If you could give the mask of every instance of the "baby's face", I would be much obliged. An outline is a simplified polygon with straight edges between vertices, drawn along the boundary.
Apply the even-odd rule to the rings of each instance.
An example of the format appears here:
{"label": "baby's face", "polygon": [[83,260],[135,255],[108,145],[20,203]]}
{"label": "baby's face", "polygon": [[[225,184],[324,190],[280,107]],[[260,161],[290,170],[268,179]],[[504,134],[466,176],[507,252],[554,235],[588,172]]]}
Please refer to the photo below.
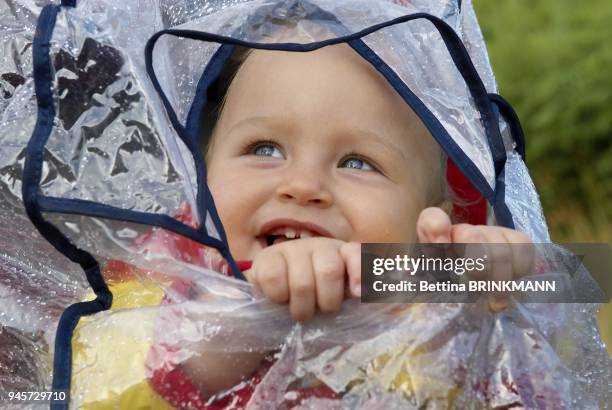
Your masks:
{"label": "baby's face", "polygon": [[372,242],[413,242],[416,236],[415,225],[419,212],[439,199],[441,175],[441,151],[420,121],[380,74],[346,45],[338,45],[307,53],[253,51],[239,71],[231,85],[208,152],[208,181],[234,257],[239,260],[252,259],[263,248],[295,236],[328,236],[347,241]]}

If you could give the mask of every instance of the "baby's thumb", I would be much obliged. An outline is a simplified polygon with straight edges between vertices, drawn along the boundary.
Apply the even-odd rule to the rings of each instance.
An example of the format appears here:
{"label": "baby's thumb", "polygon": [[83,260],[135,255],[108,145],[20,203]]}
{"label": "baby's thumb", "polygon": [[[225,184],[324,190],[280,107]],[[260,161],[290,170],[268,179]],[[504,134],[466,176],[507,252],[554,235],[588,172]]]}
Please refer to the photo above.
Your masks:
{"label": "baby's thumb", "polygon": [[436,207],[430,207],[425,209],[421,212],[417,221],[417,232],[419,243],[451,243],[451,232],[452,224],[449,215],[440,208]]}
{"label": "baby's thumb", "polygon": [[356,242],[349,242],[343,244],[340,248],[340,253],[344,261],[348,277],[348,284],[351,297],[355,297],[357,298],[361,297],[361,244]]}

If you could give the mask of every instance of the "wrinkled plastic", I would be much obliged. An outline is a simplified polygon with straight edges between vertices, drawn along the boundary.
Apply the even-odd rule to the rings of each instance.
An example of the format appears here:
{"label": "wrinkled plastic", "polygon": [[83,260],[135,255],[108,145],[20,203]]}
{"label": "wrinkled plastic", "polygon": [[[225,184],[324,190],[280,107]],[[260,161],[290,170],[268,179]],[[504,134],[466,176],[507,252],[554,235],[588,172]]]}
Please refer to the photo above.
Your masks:
{"label": "wrinkled plastic", "polygon": [[[596,330],[596,305],[516,303],[503,313],[492,313],[482,304],[429,304],[406,306],[363,305],[347,301],[339,315],[296,325],[284,308],[267,303],[249,284],[227,277],[229,267],[216,251],[159,228],[92,217],[56,213],[46,215],[72,242],[96,256],[114,296],[112,310],[81,319],[73,338],[72,408],[120,408],[189,406],[188,399],[171,404],[154,382],[156,373],[182,367],[199,350],[205,354],[255,352],[270,355],[269,367],[244,404],[248,408],[292,407],[315,408],[481,408],[521,406],[528,408],[608,408],[610,402],[610,362]],[[464,42],[488,92],[495,92],[495,82],[471,3],[451,1],[311,1],[343,23],[313,18],[309,7],[271,16],[261,10],[274,10],[275,1],[86,0],[60,11],[51,42],[56,118],[44,155],[40,193],[58,198],[83,199],[130,210],[167,215],[195,228],[204,222],[211,237],[220,237],[210,217],[197,213],[194,160],[176,134],[144,67],[144,44],[156,32],[165,28],[195,29],[258,42],[296,41],[306,43],[345,34],[407,14],[423,11],[438,16],[454,28]],[[0,7],[0,334],[0,390],[50,390],[54,335],[61,312],[72,303],[92,298],[80,268],[69,262],[37,234],[25,216],[21,202],[21,185],[26,146],[36,124],[37,108],[32,75],[31,46],[42,1],[2,0]],[[433,112],[456,143],[474,163],[492,187],[495,181],[491,155],[477,110],[437,31],[426,21],[413,21],[369,35],[363,40],[385,60]],[[186,119],[202,71],[219,45],[164,36],[153,53],[155,72],[180,120]],[[538,243],[550,240],[537,193],[502,121],[508,158],[506,165],[506,200],[516,226]],[[564,276],[563,270],[543,273]]]}
{"label": "wrinkled plastic", "polygon": [[0,207],[0,391],[3,397],[2,408],[45,408],[44,404],[37,405],[33,403],[23,404],[6,402],[5,396],[8,392],[29,391],[47,391],[51,390],[53,348],[57,323],[62,312],[73,303],[83,300],[87,293],[87,283],[79,266],[72,263],[41,238],[22,211],[2,203]]}
{"label": "wrinkled plastic", "polygon": [[[79,348],[74,369],[88,382],[75,384],[75,404],[84,406],[91,401],[108,400],[125,392],[125,386],[143,382],[143,378],[160,388],[155,373],[177,368],[202,355],[235,354],[267,354],[273,363],[265,373],[245,404],[246,408],[380,408],[392,405],[401,408],[492,408],[508,406],[531,408],[607,408],[610,396],[608,381],[611,374],[610,358],[599,338],[595,318],[597,304],[531,303],[528,294],[516,294],[510,308],[501,313],[490,312],[486,298],[474,304],[439,303],[405,305],[363,304],[348,300],[337,316],[321,316],[300,326],[290,319],[287,308],[269,303],[249,285],[205,268],[185,265],[179,275],[160,278],[153,272],[141,273],[137,289],[155,280],[157,286],[135,294],[148,295],[154,299],[165,298],[158,309],[128,309],[87,319],[74,338]],[[563,265],[566,250],[546,247],[548,254],[537,254],[538,268],[534,275],[566,278],[568,299],[591,279],[585,270]],[[117,350],[127,358],[111,371],[102,363],[103,372],[97,367],[101,349]],[[239,393],[243,385],[210,398],[211,402]],[[186,279],[190,282],[188,294],[173,285]],[[126,372],[125,368],[140,364],[143,358],[146,367]],[[136,356],[133,350],[135,337],[142,349]],[[100,384],[109,388],[100,395]],[[180,240],[172,248],[185,246]],[[179,407],[187,407],[186,402],[178,402]],[[99,374],[104,374],[104,382],[100,383]]]}
{"label": "wrinkled plastic", "polygon": [[[511,406],[530,408],[607,408],[609,401],[610,360],[597,332],[596,305],[516,302],[499,314],[490,311],[485,299],[473,304],[438,303],[405,305],[361,304],[356,301],[346,301],[337,316],[321,316],[304,324],[295,324],[285,307],[270,303],[248,284],[219,273],[224,268],[213,255],[195,264],[186,263],[173,252],[207,254],[206,248],[190,248],[184,239],[158,229],[132,241],[132,263],[108,259],[104,264],[104,275],[115,296],[112,309],[81,320],[73,337],[73,374],[71,398],[72,408],[132,408],[137,405],[172,408],[159,392],[161,383],[156,373],[178,368],[199,355],[258,354],[271,356],[270,365],[248,399],[245,408],[389,408],[493,408]],[[3,324],[1,336],[9,340],[9,362],[22,364],[20,377],[14,371],[0,380],[2,389],[11,390],[16,386],[41,389],[49,384],[49,345],[58,309],[36,298],[41,289],[22,290],[21,297],[48,314],[43,324],[37,324],[38,334],[27,332],[27,326],[34,324],[24,311],[21,323],[14,312],[4,312],[18,321]],[[157,267],[169,267],[160,254],[172,255],[172,269],[155,271],[135,265],[145,250],[156,248],[158,253]],[[55,299],[56,307],[87,297],[78,283]],[[24,268],[12,271],[10,277],[16,284],[24,284],[30,275],[44,277],[42,272]],[[570,276],[560,265],[551,263],[546,271],[540,269],[538,275]],[[241,392],[242,384],[221,393],[210,402]],[[2,258],[2,273],[10,272],[9,257]],[[174,405],[188,409],[188,398]],[[564,250],[557,255],[546,255],[558,262]],[[567,289],[576,289],[582,279],[578,279]]]}

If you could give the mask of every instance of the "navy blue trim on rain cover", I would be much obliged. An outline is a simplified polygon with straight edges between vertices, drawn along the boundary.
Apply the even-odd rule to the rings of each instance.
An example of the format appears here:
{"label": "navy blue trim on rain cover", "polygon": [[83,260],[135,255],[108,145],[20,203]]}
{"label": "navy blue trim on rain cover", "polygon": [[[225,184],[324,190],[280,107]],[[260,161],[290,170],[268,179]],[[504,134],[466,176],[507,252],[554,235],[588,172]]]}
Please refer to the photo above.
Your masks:
{"label": "navy blue trim on rain cover", "polygon": [[[206,169],[202,151],[197,135],[193,130],[200,125],[194,124],[195,120],[190,120],[187,124],[189,129],[181,124],[154,72],[152,57],[155,42],[150,39],[145,46],[145,66],[152,82],[166,110],[169,119],[178,136],[185,144],[193,156],[197,180],[197,188],[196,205],[199,216],[202,220],[198,233],[204,238],[209,238],[205,222],[206,216],[209,215],[220,237],[223,246],[218,249],[227,261],[236,278],[245,280],[244,276],[238,267],[230,251],[225,232],[206,182]],[[226,61],[230,57],[233,50],[230,46],[218,50],[206,67],[203,75],[210,76],[210,80],[201,79],[197,87],[201,92],[204,87],[208,87],[220,74]],[[193,106],[190,112],[192,118],[196,117],[193,113]],[[155,33],[151,38],[158,38]]]}
{"label": "navy blue trim on rain cover", "polygon": [[45,212],[87,216],[94,217],[100,217],[111,220],[128,222],[159,227],[167,229],[200,243],[217,248],[224,246],[223,242],[212,237],[203,237],[198,231],[183,223],[165,214],[152,214],[118,208],[104,204],[86,200],[76,199],[65,200],[65,198],[45,197],[39,197],[38,203],[41,211]]}
{"label": "navy blue trim on rain cover", "polygon": [[199,144],[199,136],[201,125],[201,118],[207,99],[207,92],[212,83],[217,79],[235,49],[234,45],[221,45],[212,58],[203,72],[197,85],[194,98],[187,116],[185,129],[187,136],[195,142]]}
{"label": "navy blue trim on rain cover", "polygon": [[[152,54],[156,42],[163,35],[167,35],[228,45],[236,45],[254,49],[300,52],[313,51],[332,44],[348,43],[364,58],[380,71],[420,117],[434,137],[470,181],[493,206],[506,206],[504,202],[495,201],[495,193],[479,170],[448,134],[444,128],[431,112],[382,59],[360,39],[365,36],[383,28],[420,18],[428,20],[437,28],[458,70],[467,84],[476,106],[481,114],[485,131],[493,157],[496,179],[502,178],[506,159],[506,154],[495,113],[485,88],[461,40],[450,26],[440,19],[425,13],[416,13],[375,25],[358,32],[318,42],[305,44],[291,43],[264,43],[252,42],[205,32],[190,30],[168,29],[157,32],[148,41],[145,53],[148,73],[177,131],[181,134],[197,139],[196,127],[193,105],[188,120],[189,127],[188,131],[181,125],[173,108],[165,95],[153,69]],[[202,99],[206,97],[204,88],[198,90],[193,103],[203,107]],[[199,85],[206,80],[201,76]],[[500,210],[501,214],[509,212]],[[513,223],[505,226],[513,227]]]}
{"label": "navy blue trim on rain cover", "polygon": [[525,162],[526,160],[526,147],[525,136],[518,116],[508,101],[498,94],[490,93],[489,97],[497,107],[501,115],[509,126],[510,128],[510,132],[516,144],[516,150]]}
{"label": "navy blue trim on rain cover", "polygon": [[489,201],[493,201],[494,195],[494,191],[490,188],[489,184],[478,168],[469,159],[430,110],[426,106],[382,59],[370,48],[361,40],[354,40],[349,43],[354,50],[377,69],[423,122],[433,137],[444,149],[447,154],[457,165],[474,186],[478,188],[482,195],[486,197]]}
{"label": "navy blue trim on rain cover", "polygon": [[[80,318],[109,308],[112,303],[112,295],[101,276],[97,261],[88,253],[74,246],[55,226],[43,218],[39,203],[38,191],[41,178],[44,146],[52,130],[55,113],[51,86],[53,77],[50,56],[50,42],[58,11],[60,6],[45,6],[41,12],[33,42],[33,65],[35,90],[38,104],[37,120],[33,134],[27,146],[23,175],[22,196],[26,213],[36,228],[55,248],[74,262],[79,263],[85,272],[88,281],[96,295],[96,300],[77,303],[68,307],[61,315],[56,334],[54,355],[52,388],[56,391],[65,391],[69,396],[72,358],[72,334]],[[68,409],[68,401],[51,403],[51,409]]]}
{"label": "navy blue trim on rain cover", "polygon": [[497,178],[496,183],[495,197],[492,205],[496,221],[499,225],[514,229],[515,226],[512,215],[505,201],[505,192],[506,188],[505,179],[505,168]]}

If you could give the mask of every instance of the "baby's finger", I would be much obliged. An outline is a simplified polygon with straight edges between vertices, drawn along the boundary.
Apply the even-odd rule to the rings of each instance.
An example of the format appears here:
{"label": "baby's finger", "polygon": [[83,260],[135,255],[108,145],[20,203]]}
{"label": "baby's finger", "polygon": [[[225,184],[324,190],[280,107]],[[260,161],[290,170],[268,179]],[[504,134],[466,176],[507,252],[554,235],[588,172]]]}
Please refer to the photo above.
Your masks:
{"label": "baby's finger", "polygon": [[519,278],[531,274],[535,264],[535,248],[530,238],[522,232],[511,229],[499,227],[500,231],[509,245],[512,251],[513,261],[513,278]]}
{"label": "baby's finger", "polygon": [[289,302],[291,315],[295,320],[302,321],[307,320],[313,317],[315,313],[316,304],[315,289],[315,281],[311,257],[311,253],[295,247],[286,247],[283,255],[288,266],[289,274],[288,273],[290,299]]}
{"label": "baby's finger", "polygon": [[314,250],[312,254],[312,263],[315,280],[317,307],[318,306],[321,312],[326,313],[338,312],[344,297],[345,273],[345,268],[343,260],[337,247],[323,246]]}
{"label": "baby's finger", "polygon": [[[495,227],[479,226],[480,231],[485,238],[487,246],[487,252],[489,255],[490,279],[496,281],[510,281],[513,277],[513,255],[512,250],[500,230]],[[506,308],[508,304],[508,295],[501,292],[491,292],[489,300],[489,308],[493,311],[497,312]]]}
{"label": "baby's finger", "polygon": [[417,234],[420,243],[451,243],[451,230],[452,224],[450,218],[442,209],[435,207],[430,207],[425,209],[421,212],[417,221]]}
{"label": "baby's finger", "polygon": [[[452,244],[465,244],[465,254],[460,256],[473,259],[482,258],[486,251],[485,245],[487,241],[486,237],[482,233],[478,226],[467,224],[459,224],[452,226],[451,233]],[[466,270],[466,274],[472,279],[478,280],[487,278],[487,270],[479,270],[475,268],[470,270]]]}
{"label": "baby's finger", "polygon": [[259,287],[267,298],[276,303],[287,303],[289,300],[289,286],[287,278],[288,271],[285,259],[279,251],[270,248],[270,251],[262,251],[255,260],[249,274],[247,274],[247,278],[255,285]]}
{"label": "baby's finger", "polygon": [[340,253],[344,261],[345,266],[349,279],[348,281],[349,285],[350,295],[357,298],[361,297],[361,244],[357,242],[349,242],[344,244],[340,248]]}

